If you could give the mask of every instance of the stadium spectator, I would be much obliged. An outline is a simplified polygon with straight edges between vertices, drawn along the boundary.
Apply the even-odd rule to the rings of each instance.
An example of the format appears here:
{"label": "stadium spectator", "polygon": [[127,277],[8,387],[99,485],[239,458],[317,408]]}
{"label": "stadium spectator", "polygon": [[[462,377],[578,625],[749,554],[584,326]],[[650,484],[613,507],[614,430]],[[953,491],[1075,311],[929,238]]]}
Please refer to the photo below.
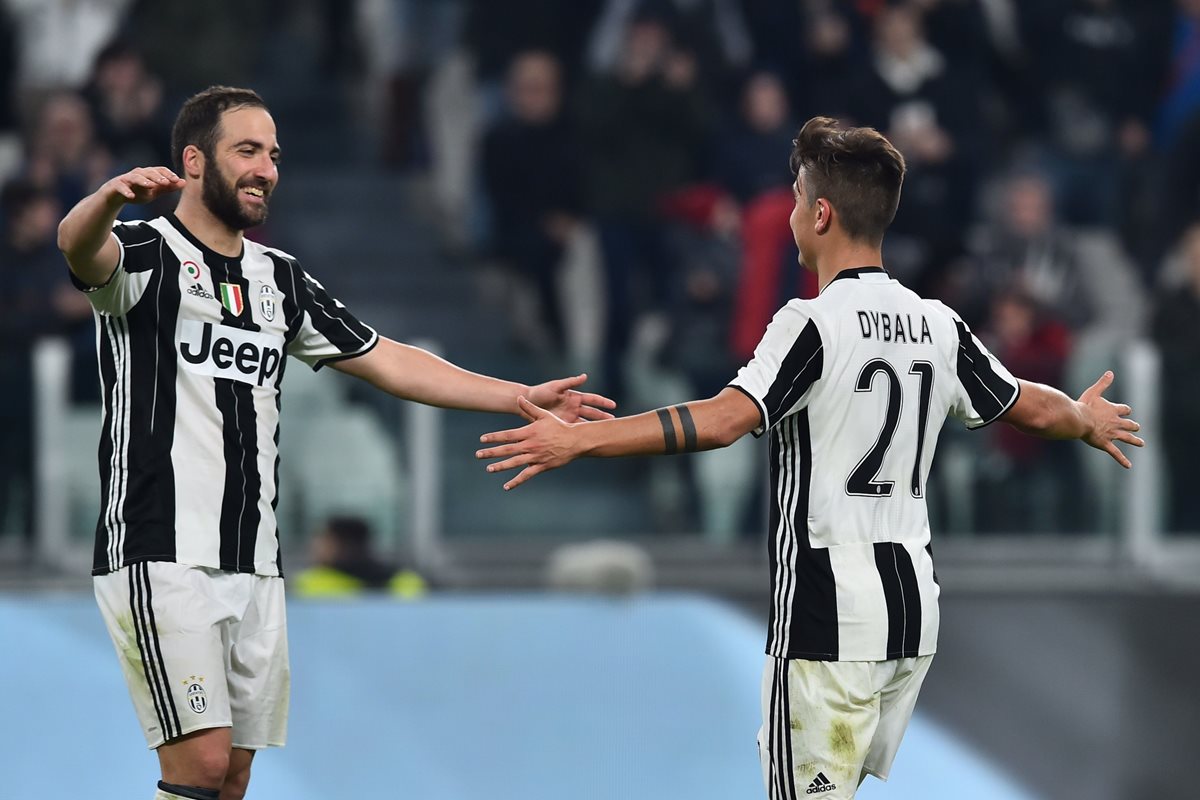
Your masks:
{"label": "stadium spectator", "polygon": [[[0,192],[0,217],[3,221],[3,236],[0,240],[0,280],[5,289],[0,300],[0,386],[6,387],[0,398],[0,427],[4,432],[0,439],[0,534],[4,531],[6,519],[23,531],[33,532],[32,481],[32,346],[39,336],[66,335],[74,346],[76,375],[82,375],[84,388],[95,383],[95,364],[90,305],[70,286],[55,244],[56,225],[62,213],[52,193],[27,181],[11,181]],[[74,381],[79,393],[80,379]]]}
{"label": "stadium spectator", "polygon": [[597,227],[604,260],[607,316],[602,378],[618,400],[624,391],[621,364],[631,338],[631,329],[646,309],[662,310],[668,291],[667,282],[674,271],[663,238],[663,230],[657,209],[665,195],[686,185],[698,176],[700,151],[708,135],[708,108],[697,84],[697,65],[693,54],[675,48],[668,29],[659,17],[637,16],[627,28],[620,56],[612,71],[597,75],[584,89],[580,99],[581,133],[587,159],[585,166],[586,196]]}
{"label": "stadium spectator", "polygon": [[651,16],[660,20],[670,33],[676,47],[691,54],[694,60],[698,83],[711,96],[724,98],[741,70],[747,66],[753,53],[753,46],[740,3],[734,0],[607,0],[593,31],[588,54],[590,69],[599,74],[613,72],[621,62],[628,29],[637,19]]}
{"label": "stadium spectator", "polygon": [[366,591],[385,591],[401,599],[415,599],[425,595],[429,587],[428,581],[416,570],[406,564],[383,561],[374,551],[371,541],[371,530],[365,521],[356,517],[335,517],[328,520],[312,539],[310,545],[311,565],[297,574],[294,579],[296,591],[301,597],[316,598],[341,598],[359,595]]}
{"label": "stadium spectator", "polygon": [[1178,258],[1182,271],[1180,284],[1164,289],[1157,298],[1152,325],[1152,337],[1160,348],[1162,359],[1161,414],[1171,433],[1164,440],[1168,480],[1169,510],[1168,524],[1171,530],[1200,531],[1200,496],[1192,482],[1192,468],[1196,446],[1200,441],[1200,410],[1195,399],[1200,388],[1200,224],[1193,224],[1178,243]]}
{"label": "stadium spectator", "polygon": [[815,282],[804,273],[798,279],[794,247],[786,222],[793,206],[790,174],[778,154],[789,149],[795,130],[784,85],[776,74],[764,71],[754,73],[744,86],[737,120],[717,140],[715,178],[736,203],[741,239],[741,258],[731,330],[731,347],[741,360],[750,355],[783,297],[812,297],[815,293]]}
{"label": "stadium spectator", "polygon": [[69,208],[104,181],[112,167],[111,157],[105,148],[96,140],[93,122],[86,102],[75,92],[63,91],[50,96],[41,109],[35,131],[27,146],[28,156],[27,175],[31,181],[54,192],[62,208]]}
{"label": "stadium spectator", "polygon": [[566,341],[559,295],[559,270],[567,244],[581,217],[581,157],[574,133],[563,112],[560,64],[546,52],[530,51],[519,55],[510,67],[507,88],[507,116],[488,131],[483,142],[482,171],[494,229],[492,242],[495,254],[514,273],[530,281],[537,291],[542,322],[556,348]]}
{"label": "stadium spectator", "polygon": [[33,102],[41,95],[66,88],[80,88],[86,80],[98,52],[116,33],[131,0],[3,0],[2,5],[9,15],[16,32],[17,52],[17,84],[22,103]]}
{"label": "stadium spectator", "polygon": [[863,61],[847,102],[847,111],[856,124],[868,125],[886,133],[904,155],[910,168],[906,180],[906,202],[896,217],[889,259],[894,274],[913,283],[919,280],[922,273],[940,259],[960,249],[960,239],[972,212],[972,183],[975,173],[975,154],[971,145],[981,120],[977,91],[947,64],[945,57],[925,38],[918,9],[905,4],[884,8],[874,20],[871,56]]}
{"label": "stadium spectator", "polygon": [[[995,426],[991,434],[992,452],[983,465],[977,530],[1002,533],[1023,532],[1051,533],[1077,529],[1077,488],[1078,469],[1074,460],[1074,448],[1065,443],[1026,436],[1010,426]],[[1071,350],[1070,331],[1064,323],[1039,309],[1032,297],[1019,289],[1001,290],[992,300],[990,320],[980,336],[1003,364],[1032,381],[1054,385],[1062,384]]]}
{"label": "stadium spectator", "polygon": [[967,313],[977,319],[984,316],[991,297],[1006,287],[1017,287],[1030,295],[1049,315],[1064,322],[1074,332],[1094,331],[1125,335],[1136,332],[1140,324],[1142,293],[1135,280],[1132,266],[1112,231],[1103,229],[1079,229],[1066,226],[1058,219],[1052,187],[1048,179],[1038,173],[1019,171],[1007,178],[1002,188],[999,218],[983,229],[973,245],[976,304]]}
{"label": "stadium spectator", "polygon": [[1167,67],[1163,94],[1156,112],[1155,127],[1155,137],[1160,148],[1167,149],[1173,144],[1186,124],[1200,109],[1200,0],[1176,0],[1176,12],[1171,26],[1170,61]]}
{"label": "stadium spectator", "polygon": [[1115,225],[1119,218],[1123,179],[1148,152],[1151,116],[1166,69],[1168,6],[1160,3],[1135,4],[1106,0],[1052,0],[1020,5],[1021,28],[1038,82],[1040,106],[1034,119],[1036,133],[1048,149],[1065,221],[1077,225]]}
{"label": "stadium spectator", "polygon": [[163,89],[161,81],[149,71],[140,52],[127,42],[119,40],[108,44],[99,54],[83,95],[90,107],[98,139],[118,163],[125,165],[144,163],[167,163],[170,158],[170,121],[166,116],[163,104]]}

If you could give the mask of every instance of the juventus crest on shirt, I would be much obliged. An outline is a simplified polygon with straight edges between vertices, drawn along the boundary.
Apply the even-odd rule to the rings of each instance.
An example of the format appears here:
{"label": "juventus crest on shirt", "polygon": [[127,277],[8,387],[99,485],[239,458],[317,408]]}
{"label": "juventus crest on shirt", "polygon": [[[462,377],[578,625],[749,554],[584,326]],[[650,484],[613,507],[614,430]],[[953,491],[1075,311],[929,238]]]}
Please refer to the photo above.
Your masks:
{"label": "juventus crest on shirt", "polygon": [[996,420],[1017,401],[1019,384],[946,305],[919,297],[876,267],[842,271],[814,300],[792,300],[777,313],[750,361],[731,384],[755,401],[762,417],[756,436],[770,430],[772,604],[767,653],[778,657],[815,660],[872,661],[934,654],[940,614],[924,492],[940,429],[949,414],[975,429]]}
{"label": "juventus crest on shirt", "polygon": [[202,244],[172,215],[151,221],[114,225],[121,258],[110,280],[103,287],[87,287],[71,276],[93,303],[105,415],[99,450],[102,502],[97,528],[93,574],[105,574],[137,561],[167,561],[261,575],[280,575],[281,565],[276,526],[280,389],[288,354],[316,369],[331,361],[364,354],[378,343],[376,332],[356,319],[288,254],[245,239],[240,257],[225,257]]}

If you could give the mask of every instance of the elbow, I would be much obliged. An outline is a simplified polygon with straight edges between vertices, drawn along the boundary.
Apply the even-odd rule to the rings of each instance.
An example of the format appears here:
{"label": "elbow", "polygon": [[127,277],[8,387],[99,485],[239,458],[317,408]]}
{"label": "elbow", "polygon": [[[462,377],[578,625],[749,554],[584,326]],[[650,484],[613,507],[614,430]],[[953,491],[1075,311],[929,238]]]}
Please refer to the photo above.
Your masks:
{"label": "elbow", "polygon": [[72,244],[69,229],[64,218],[59,224],[57,228],[57,236],[56,243],[59,250],[65,255],[69,255],[72,248]]}
{"label": "elbow", "polygon": [[736,420],[732,419],[723,419],[714,429],[711,434],[711,449],[723,448],[731,445],[741,438],[744,433],[736,424]]}

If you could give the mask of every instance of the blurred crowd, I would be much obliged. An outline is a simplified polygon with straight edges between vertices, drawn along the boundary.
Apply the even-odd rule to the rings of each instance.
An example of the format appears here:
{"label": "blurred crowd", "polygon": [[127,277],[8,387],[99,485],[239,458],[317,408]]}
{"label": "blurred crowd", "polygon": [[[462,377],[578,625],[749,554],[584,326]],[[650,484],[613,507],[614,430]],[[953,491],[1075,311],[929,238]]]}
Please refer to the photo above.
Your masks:
{"label": "blurred crowd", "polygon": [[[910,166],[899,213],[885,246],[885,264],[904,284],[953,306],[1016,374],[1079,391],[1138,336],[1156,341],[1162,355],[1164,438],[1172,529],[1200,530],[1200,500],[1184,487],[1186,449],[1200,441],[1200,410],[1189,389],[1200,382],[1200,0],[380,0],[179,4],[129,0],[0,0],[0,280],[0,368],[5,387],[29,387],[30,343],[48,333],[67,337],[79,352],[76,397],[96,396],[89,306],[69,286],[53,239],[60,214],[110,175],[144,163],[169,163],[169,128],[176,101],[213,82],[254,83],[265,59],[289,57],[262,45],[287,14],[309,13],[322,66],[358,110],[356,119],[382,168],[424,176],[446,249],[501,270],[527,293],[533,312],[513,320],[520,346],[583,362],[627,409],[662,404],[657,376],[669,375],[688,397],[717,392],[749,356],[774,311],[790,297],[815,295],[814,277],[798,268],[787,222],[792,203],[787,157],[798,125],[817,113],[880,129],[902,150]],[[1076,451],[995,428],[972,465],[974,486],[988,488],[967,524],[982,530],[1084,530],[1097,524],[1077,498],[1084,479]],[[32,454],[28,436],[5,434],[0,459],[0,531],[32,512],[14,505],[28,484]],[[752,469],[695,467],[704,496],[727,495],[706,515],[735,527],[752,483],[729,479]],[[4,391],[0,413],[5,432],[31,431],[29,392]]]}

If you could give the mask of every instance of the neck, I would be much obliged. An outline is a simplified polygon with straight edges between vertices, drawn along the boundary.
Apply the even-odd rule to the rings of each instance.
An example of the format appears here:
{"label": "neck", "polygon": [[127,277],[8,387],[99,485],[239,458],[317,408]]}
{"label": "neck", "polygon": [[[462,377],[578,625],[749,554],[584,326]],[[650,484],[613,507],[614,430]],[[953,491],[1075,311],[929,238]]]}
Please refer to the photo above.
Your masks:
{"label": "neck", "polygon": [[176,217],[193,235],[208,247],[219,254],[233,258],[241,255],[243,242],[243,231],[230,228],[214,216],[198,197],[183,195],[175,212]]}
{"label": "neck", "polygon": [[881,247],[852,242],[848,242],[825,253],[806,266],[816,272],[818,277],[819,290],[823,290],[843,270],[872,266],[883,266]]}

